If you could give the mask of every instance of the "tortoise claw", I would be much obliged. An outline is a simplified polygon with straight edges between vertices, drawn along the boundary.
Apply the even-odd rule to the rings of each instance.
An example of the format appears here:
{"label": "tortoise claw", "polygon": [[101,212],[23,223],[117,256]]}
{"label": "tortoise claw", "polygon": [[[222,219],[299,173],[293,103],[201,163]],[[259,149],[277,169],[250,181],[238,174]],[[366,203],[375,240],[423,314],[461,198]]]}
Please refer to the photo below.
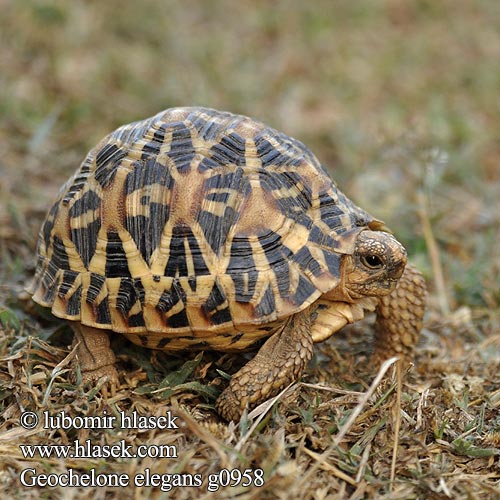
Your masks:
{"label": "tortoise claw", "polygon": [[119,377],[116,368],[112,365],[106,365],[95,370],[89,371],[82,371],[82,380],[84,385],[91,384],[89,385],[95,386],[101,383],[100,392],[105,399],[115,396],[119,386]]}

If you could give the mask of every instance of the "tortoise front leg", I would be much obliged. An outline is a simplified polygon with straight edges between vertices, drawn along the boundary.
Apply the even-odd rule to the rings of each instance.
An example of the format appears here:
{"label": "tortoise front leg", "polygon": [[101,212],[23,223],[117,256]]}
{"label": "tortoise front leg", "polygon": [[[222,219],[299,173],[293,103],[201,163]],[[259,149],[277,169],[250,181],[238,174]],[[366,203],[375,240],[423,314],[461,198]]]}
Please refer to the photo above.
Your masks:
{"label": "tortoise front leg", "polygon": [[313,342],[311,334],[311,307],[290,317],[283,328],[271,336],[259,350],[254,358],[233,375],[230,384],[219,397],[216,403],[217,410],[224,419],[238,421],[245,409],[251,409],[266,400],[276,395],[289,384],[298,378],[312,357],[313,347]]}
{"label": "tortoise front leg", "polygon": [[112,389],[118,384],[118,375],[114,365],[116,357],[110,347],[109,335],[107,331],[86,326],[79,323],[75,323],[71,325],[75,336],[73,344],[78,344],[76,352],[82,373],[83,380],[85,383],[89,381],[95,382],[104,377],[107,377]]}
{"label": "tortoise front leg", "polygon": [[422,328],[426,304],[426,286],[425,281],[421,273],[411,265],[407,266],[396,288],[389,295],[381,297],[376,311],[377,317],[375,328],[375,347],[374,356],[379,362],[394,356],[398,356],[406,362],[410,362]]}

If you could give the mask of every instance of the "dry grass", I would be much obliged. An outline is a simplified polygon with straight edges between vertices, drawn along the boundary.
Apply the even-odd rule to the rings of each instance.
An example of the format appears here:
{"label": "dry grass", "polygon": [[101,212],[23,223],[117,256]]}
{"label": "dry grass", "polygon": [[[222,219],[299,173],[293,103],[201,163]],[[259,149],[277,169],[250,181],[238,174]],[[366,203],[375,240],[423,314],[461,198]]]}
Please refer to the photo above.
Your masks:
{"label": "dry grass", "polygon": [[[161,498],[446,499],[494,499],[500,496],[500,172],[499,107],[500,69],[499,4],[494,0],[480,2],[426,1],[343,2],[313,1],[118,2],[10,1],[0,1],[0,277],[0,488],[5,498]],[[384,373],[370,363],[371,330],[369,322],[357,324],[317,347],[315,358],[301,379],[260,415],[232,427],[221,422],[213,410],[214,399],[225,382],[219,370],[232,373],[243,360],[211,353],[182,357],[140,350],[119,338],[114,339],[122,387],[106,401],[95,388],[72,384],[68,328],[31,303],[22,291],[33,270],[36,234],[54,195],[90,147],[117,125],[148,116],[168,106],[200,104],[252,115],[306,142],[328,167],[346,194],[386,222],[407,246],[414,262],[426,273],[431,291],[428,315],[413,368],[407,371],[392,363]],[[137,474],[147,469],[160,474],[203,474],[202,487],[175,487],[168,493],[157,488],[21,488],[19,472],[34,467],[38,473],[87,472]],[[179,418],[179,429],[138,431],[131,429],[22,429],[19,416],[27,410],[77,416],[119,415],[119,410],[157,416],[171,409]],[[175,445],[179,458],[150,459],[24,459],[19,444],[70,444],[76,439],[98,445],[118,443]],[[224,469],[264,469],[264,486],[207,491],[208,476]]]}

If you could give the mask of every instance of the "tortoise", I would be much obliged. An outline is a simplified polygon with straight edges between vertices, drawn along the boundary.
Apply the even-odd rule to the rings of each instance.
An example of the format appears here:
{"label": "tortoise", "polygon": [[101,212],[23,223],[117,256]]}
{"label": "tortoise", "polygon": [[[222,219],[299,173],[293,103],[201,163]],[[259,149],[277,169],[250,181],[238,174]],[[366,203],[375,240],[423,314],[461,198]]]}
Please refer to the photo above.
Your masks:
{"label": "tortoise", "polygon": [[106,378],[114,384],[118,383],[108,334],[115,332],[146,348],[165,350],[210,350],[239,353],[260,344],[257,354],[233,376],[215,406],[225,420],[238,420],[244,411],[275,395],[299,377],[312,356],[313,343],[323,341],[345,325],[360,320],[367,311],[376,311],[375,356],[384,357],[395,354],[410,360],[422,325],[426,296],[424,277],[408,263],[406,250],[381,222],[353,203],[338,188],[306,145],[252,118],[201,107],[170,108],[150,118],[119,127],[93,148],[60,192],[41,229],[37,247],[37,269],[30,291],[35,302],[51,309],[54,315],[71,321],[84,381]]}

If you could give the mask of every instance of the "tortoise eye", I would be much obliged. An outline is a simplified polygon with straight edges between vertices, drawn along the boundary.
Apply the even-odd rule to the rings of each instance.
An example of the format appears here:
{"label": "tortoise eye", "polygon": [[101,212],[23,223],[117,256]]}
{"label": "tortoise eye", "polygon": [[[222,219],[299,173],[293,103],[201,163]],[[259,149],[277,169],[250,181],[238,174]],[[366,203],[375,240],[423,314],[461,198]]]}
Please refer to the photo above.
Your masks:
{"label": "tortoise eye", "polygon": [[368,255],[364,256],[365,255],[361,256],[361,261],[363,265],[370,269],[380,269],[384,266],[384,262],[383,261],[379,256],[375,255]]}

